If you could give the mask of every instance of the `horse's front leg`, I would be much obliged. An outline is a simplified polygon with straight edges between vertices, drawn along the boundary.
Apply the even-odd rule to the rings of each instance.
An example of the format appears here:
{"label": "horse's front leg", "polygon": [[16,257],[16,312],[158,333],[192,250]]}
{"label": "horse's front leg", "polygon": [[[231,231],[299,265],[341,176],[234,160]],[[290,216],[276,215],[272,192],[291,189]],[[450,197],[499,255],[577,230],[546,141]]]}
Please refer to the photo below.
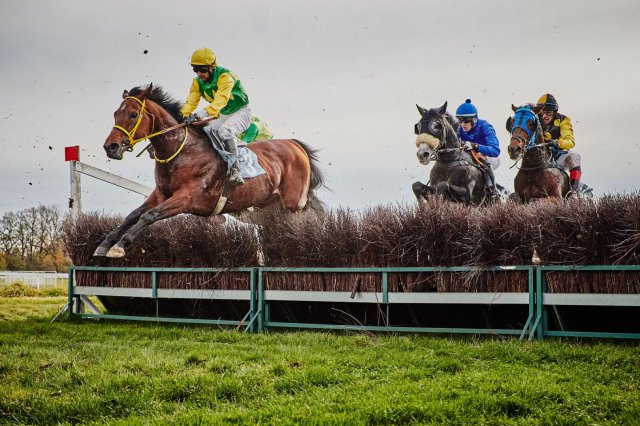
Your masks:
{"label": "horse's front leg", "polygon": [[125,250],[144,228],[159,220],[169,218],[181,213],[192,213],[192,205],[193,195],[185,193],[183,194],[178,193],[167,199],[155,207],[142,214],[139,219],[120,239],[107,253],[106,256],[112,258],[120,258],[125,256],[126,252]]}
{"label": "horse's front leg", "polygon": [[136,223],[137,223],[141,216],[146,212],[160,204],[160,198],[155,190],[145,201],[142,205],[130,213],[121,224],[111,231],[105,238],[102,243],[98,246],[93,254],[96,257],[105,257],[111,248],[124,234],[128,230]]}
{"label": "horse's front leg", "polygon": [[433,189],[426,185],[418,181],[419,182],[415,182],[412,186],[412,189],[418,201],[427,200],[433,193]]}
{"label": "horse's front leg", "polygon": [[466,204],[470,203],[471,198],[471,194],[470,190],[466,187],[461,186],[453,185],[447,182],[441,182],[435,187],[435,192],[437,195],[441,195],[446,199],[457,202],[461,202]]}

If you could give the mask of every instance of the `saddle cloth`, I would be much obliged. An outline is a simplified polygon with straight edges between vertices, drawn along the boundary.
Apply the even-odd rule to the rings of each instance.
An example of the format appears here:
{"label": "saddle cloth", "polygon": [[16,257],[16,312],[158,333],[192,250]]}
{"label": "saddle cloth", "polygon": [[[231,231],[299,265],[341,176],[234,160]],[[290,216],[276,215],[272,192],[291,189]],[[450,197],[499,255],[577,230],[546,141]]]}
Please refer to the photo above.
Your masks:
{"label": "saddle cloth", "polygon": [[[259,163],[256,154],[245,146],[240,145],[237,147],[238,151],[238,162],[241,172],[242,178],[252,178],[266,173]],[[235,161],[235,155],[227,151],[225,151],[219,148],[216,143],[212,143],[213,147],[227,164],[229,169]]]}

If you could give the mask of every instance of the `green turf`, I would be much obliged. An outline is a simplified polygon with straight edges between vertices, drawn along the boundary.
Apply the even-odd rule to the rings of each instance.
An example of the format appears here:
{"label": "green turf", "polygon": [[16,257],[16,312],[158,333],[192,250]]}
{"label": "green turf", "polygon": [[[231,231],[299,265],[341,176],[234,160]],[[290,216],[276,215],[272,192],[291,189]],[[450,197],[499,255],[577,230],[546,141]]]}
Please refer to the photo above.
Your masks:
{"label": "green turf", "polygon": [[396,336],[318,332],[294,332],[257,335],[204,327],[85,321],[48,323],[66,301],[65,297],[45,298],[0,298],[0,422],[12,424],[88,423],[131,424],[346,424],[637,424],[640,418],[640,343],[573,341],[520,342],[514,339],[453,338],[405,335]]}

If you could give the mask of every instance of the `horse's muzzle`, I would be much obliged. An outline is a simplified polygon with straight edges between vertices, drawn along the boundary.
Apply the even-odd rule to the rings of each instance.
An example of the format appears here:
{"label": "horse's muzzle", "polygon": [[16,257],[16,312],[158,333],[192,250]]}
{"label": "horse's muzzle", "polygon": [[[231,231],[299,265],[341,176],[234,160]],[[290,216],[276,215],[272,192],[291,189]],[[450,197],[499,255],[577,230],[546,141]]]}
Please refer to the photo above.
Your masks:
{"label": "horse's muzzle", "polygon": [[508,152],[510,157],[512,160],[516,160],[520,157],[522,150],[520,146],[509,146],[508,148]]}
{"label": "horse's muzzle", "polygon": [[126,148],[123,143],[112,142],[110,143],[105,143],[104,148],[106,152],[108,158],[118,160],[123,160],[123,154]]}
{"label": "horse's muzzle", "polygon": [[427,165],[430,161],[430,160],[432,153],[431,151],[426,144],[420,144],[422,145],[418,146],[418,150],[416,154],[419,162],[421,163],[419,164]]}

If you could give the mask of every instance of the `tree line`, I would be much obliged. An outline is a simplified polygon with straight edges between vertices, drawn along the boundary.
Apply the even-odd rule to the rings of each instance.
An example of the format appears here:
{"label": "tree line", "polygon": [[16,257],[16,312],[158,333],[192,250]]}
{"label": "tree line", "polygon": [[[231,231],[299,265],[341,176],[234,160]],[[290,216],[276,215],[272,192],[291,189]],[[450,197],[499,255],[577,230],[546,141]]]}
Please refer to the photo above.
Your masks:
{"label": "tree line", "polygon": [[70,262],[66,253],[62,237],[63,226],[66,217],[56,206],[39,206],[13,212],[5,213],[0,221],[0,270],[46,270],[65,271]]}

